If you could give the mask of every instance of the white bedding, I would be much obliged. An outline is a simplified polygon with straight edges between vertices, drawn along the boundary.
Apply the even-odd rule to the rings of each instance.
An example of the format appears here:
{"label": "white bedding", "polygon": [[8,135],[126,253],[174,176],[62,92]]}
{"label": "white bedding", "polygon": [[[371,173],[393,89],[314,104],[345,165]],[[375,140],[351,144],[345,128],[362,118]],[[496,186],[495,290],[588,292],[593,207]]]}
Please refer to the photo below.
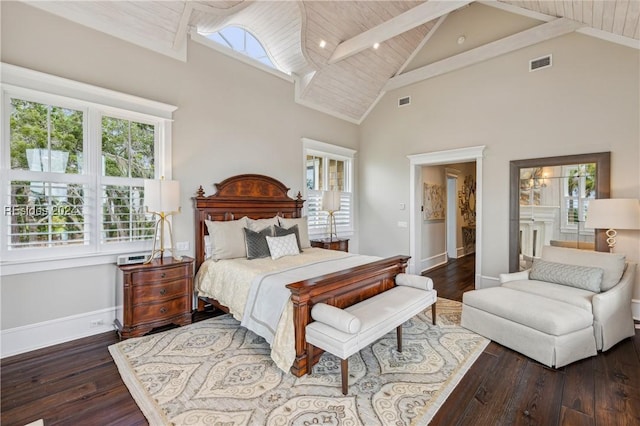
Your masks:
{"label": "white bedding", "polygon": [[288,256],[275,260],[268,258],[248,260],[243,258],[214,261],[205,261],[201,266],[195,278],[195,286],[199,295],[215,299],[223,305],[228,307],[231,314],[249,329],[264,337],[271,345],[272,351],[271,355],[278,367],[288,373],[295,358],[295,339],[293,321],[293,308],[290,302],[290,291],[284,286],[287,284],[378,260],[378,257],[355,255],[347,253],[316,248],[307,248],[298,256]]}

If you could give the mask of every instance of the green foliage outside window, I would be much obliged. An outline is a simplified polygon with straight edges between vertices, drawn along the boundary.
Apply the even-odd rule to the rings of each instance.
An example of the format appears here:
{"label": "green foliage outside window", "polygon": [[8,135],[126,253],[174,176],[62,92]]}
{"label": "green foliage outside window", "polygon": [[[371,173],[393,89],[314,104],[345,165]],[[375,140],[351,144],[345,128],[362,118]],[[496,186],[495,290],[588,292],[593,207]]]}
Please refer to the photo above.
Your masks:
{"label": "green foliage outside window", "polygon": [[[42,174],[29,180],[20,178],[11,180],[11,194],[10,211],[4,211],[11,216],[10,246],[14,248],[27,247],[39,247],[87,243],[89,212],[85,207],[86,197],[93,198],[87,185],[53,178],[48,173],[75,175],[86,174],[84,150],[84,115],[82,111],[13,98],[11,102],[10,126],[10,168],[16,171],[22,170]],[[142,187],[131,186],[129,178],[154,178],[155,125],[108,117],[102,119],[102,140],[103,170],[97,171],[105,176],[128,179],[121,185],[104,185],[96,190],[98,199],[102,198],[102,241],[132,241],[151,238],[153,234],[153,222],[147,219],[142,206]]]}

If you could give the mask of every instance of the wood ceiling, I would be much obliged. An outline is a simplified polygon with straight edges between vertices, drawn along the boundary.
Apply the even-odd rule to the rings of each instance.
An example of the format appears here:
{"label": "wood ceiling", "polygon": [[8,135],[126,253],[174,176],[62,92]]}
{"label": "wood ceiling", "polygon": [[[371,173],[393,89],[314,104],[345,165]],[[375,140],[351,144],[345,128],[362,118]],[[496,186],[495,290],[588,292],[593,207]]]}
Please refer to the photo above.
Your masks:
{"label": "wood ceiling", "polygon": [[[470,65],[518,49],[575,31],[640,50],[640,0],[516,1],[510,0],[490,1],[440,0],[418,1],[209,1],[163,0],[125,1],[24,1],[29,4],[76,22],[181,60],[187,60],[187,40],[200,38],[197,33],[218,31],[230,25],[240,26],[257,35],[280,71],[290,75],[296,86],[296,101],[300,103],[355,123],[360,123],[385,92]],[[421,63],[429,54],[429,41],[448,17],[467,9],[489,7],[498,13],[507,13],[528,22],[508,35],[496,30],[496,38],[486,40],[481,45],[465,44],[465,49],[454,49],[433,62]],[[319,40],[325,40],[326,46],[321,49]],[[373,43],[381,43],[378,49],[372,49]]]}

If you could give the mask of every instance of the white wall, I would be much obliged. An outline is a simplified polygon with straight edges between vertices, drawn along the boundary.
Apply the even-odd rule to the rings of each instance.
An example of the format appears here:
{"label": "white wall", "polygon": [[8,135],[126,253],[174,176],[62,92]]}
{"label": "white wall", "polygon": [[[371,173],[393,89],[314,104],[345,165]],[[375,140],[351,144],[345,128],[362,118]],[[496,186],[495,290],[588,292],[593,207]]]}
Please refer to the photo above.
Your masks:
{"label": "white wall", "polygon": [[[188,62],[180,62],[49,14],[21,3],[2,1],[1,6],[1,61],[177,106],[173,128],[173,178],[181,181],[182,213],[174,218],[175,241],[189,241],[193,253],[194,240],[192,198],[200,184],[209,195],[214,191],[213,184],[233,175],[243,173],[269,174],[291,187],[291,197],[303,189],[301,137],[306,137],[357,149],[359,133],[357,126],[296,104],[293,84],[193,42],[188,44]],[[2,330],[114,307],[115,266],[103,265],[2,277],[1,290]],[[357,248],[357,238],[353,237],[353,246]]]}
{"label": "white wall", "polygon": [[[387,93],[361,126],[360,174],[362,210],[375,213],[360,215],[361,252],[380,255],[408,253],[410,229],[397,228],[397,221],[409,221],[409,211],[395,208],[399,203],[408,203],[410,195],[410,167],[407,155],[482,145],[486,146],[483,168],[483,224],[483,242],[482,273],[490,278],[508,270],[509,160],[606,151],[612,151],[612,197],[640,198],[639,54],[636,50],[578,34],[571,34]],[[553,53],[553,68],[528,73],[528,60]],[[619,246],[631,260],[638,260],[638,235],[637,231],[625,247]],[[398,109],[397,98],[411,96],[412,104]],[[448,33],[463,33],[463,28],[449,29]]]}

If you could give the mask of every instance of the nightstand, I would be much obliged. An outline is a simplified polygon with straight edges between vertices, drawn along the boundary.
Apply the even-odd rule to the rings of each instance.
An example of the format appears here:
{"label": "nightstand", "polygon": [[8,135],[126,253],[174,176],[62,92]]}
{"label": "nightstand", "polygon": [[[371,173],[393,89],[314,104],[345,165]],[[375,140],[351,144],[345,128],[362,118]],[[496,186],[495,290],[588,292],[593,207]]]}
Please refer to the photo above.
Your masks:
{"label": "nightstand", "polygon": [[348,252],[348,245],[349,239],[341,238],[335,238],[331,239],[327,238],[321,239],[315,239],[310,241],[312,247],[322,248],[326,249],[333,250]]}
{"label": "nightstand", "polygon": [[119,266],[116,299],[116,305],[119,309],[116,315],[115,325],[121,338],[137,337],[145,334],[156,328],[173,324],[180,325],[190,324],[192,320],[193,281],[194,259],[189,257],[183,257],[181,261],[177,261],[169,256],[161,260],[157,259],[148,264],[124,265]]}

